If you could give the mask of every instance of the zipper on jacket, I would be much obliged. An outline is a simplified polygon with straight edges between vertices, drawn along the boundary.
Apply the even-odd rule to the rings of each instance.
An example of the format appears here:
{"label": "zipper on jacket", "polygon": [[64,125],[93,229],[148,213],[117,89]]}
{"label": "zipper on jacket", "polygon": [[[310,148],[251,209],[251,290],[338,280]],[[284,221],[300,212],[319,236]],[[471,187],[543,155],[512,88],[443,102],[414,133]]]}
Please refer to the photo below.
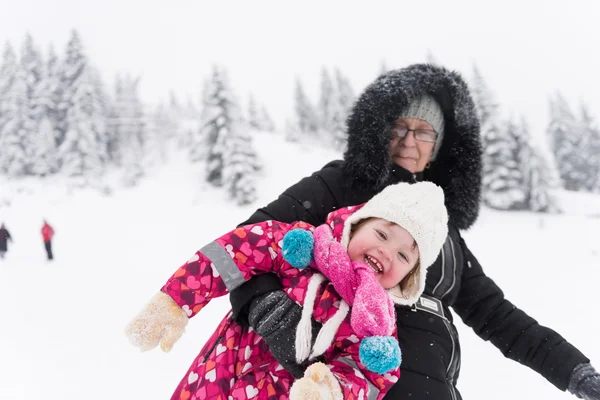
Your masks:
{"label": "zipper on jacket", "polygon": [[[442,247],[441,256],[441,271],[442,271],[440,279],[434,288],[432,292],[435,296],[435,294],[437,290],[444,281],[445,276],[446,262],[445,264],[446,259],[445,250],[444,252],[444,247]],[[442,297],[444,296],[440,296],[440,300]]]}
{"label": "zipper on jacket", "polygon": [[451,322],[444,320],[444,323],[449,334],[451,339],[452,345],[451,343],[452,348],[451,357],[449,361],[446,373],[446,380],[452,399],[453,400],[457,400],[457,396],[455,386],[455,375],[456,371],[454,366],[456,349],[456,339],[453,331],[451,326]]}
{"label": "zipper on jacket", "polygon": [[[458,341],[454,329],[452,329],[453,324],[446,317],[441,318],[451,339],[451,355],[446,372],[446,383],[451,396],[452,400],[459,400],[459,397],[456,391],[455,384],[455,377],[458,367],[460,364],[460,358],[458,358],[458,362],[455,363],[457,348]],[[427,311],[423,308],[420,309],[416,307],[416,303],[409,307],[412,312]],[[431,312],[435,316],[440,317],[438,314]]]}
{"label": "zipper on jacket", "polygon": [[206,353],[204,358],[203,359],[202,363],[205,363],[207,360],[209,356],[215,348],[222,340],[224,336],[224,334],[221,334],[210,348]]}
{"label": "zipper on jacket", "polygon": [[453,260],[453,275],[452,273],[453,278],[451,286],[448,289],[442,296],[442,298],[449,294],[453,289],[455,285],[456,281],[456,270],[457,268],[456,255],[452,238],[449,235],[448,237],[450,244]]}
{"label": "zipper on jacket", "polygon": [[204,356],[202,363],[205,363],[210,355],[216,347],[223,339],[227,330],[228,330],[233,321],[230,317],[227,325],[225,325],[221,331],[221,333],[217,338],[213,344],[207,351]]}

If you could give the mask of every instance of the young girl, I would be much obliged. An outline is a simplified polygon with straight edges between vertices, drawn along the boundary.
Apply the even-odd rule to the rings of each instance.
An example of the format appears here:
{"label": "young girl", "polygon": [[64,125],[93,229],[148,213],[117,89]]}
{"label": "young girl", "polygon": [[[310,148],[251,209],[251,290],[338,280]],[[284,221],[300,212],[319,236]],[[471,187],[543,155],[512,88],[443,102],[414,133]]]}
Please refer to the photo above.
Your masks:
{"label": "young girl", "polygon": [[[361,338],[369,333],[369,321],[363,321],[364,332],[357,333],[354,315],[369,315],[368,309],[362,314],[358,308],[376,304],[343,282],[338,263],[350,267],[376,279],[393,303],[405,305],[413,304],[423,292],[427,267],[434,262],[447,235],[447,214],[442,190],[431,182],[390,185],[363,206],[349,207],[332,212],[326,224],[315,229],[314,261],[309,264],[326,274],[334,283],[328,282],[313,268],[300,269],[291,265],[290,254],[283,254],[284,235],[297,228],[312,232],[312,226],[302,222],[291,224],[269,221],[240,227],[205,246],[175,273],[126,328],[126,333],[133,344],[146,351],[159,344],[164,351],[169,351],[182,334],[189,318],[197,314],[212,298],[226,294],[257,274],[272,272],[276,273],[291,299],[304,307],[303,316],[312,314],[314,321],[323,325],[313,344],[310,323],[307,335],[311,361],[320,361],[309,366],[303,378],[294,381],[294,376],[282,367],[271,354],[263,339],[250,328],[243,327],[231,320],[231,312],[226,316],[194,361],[171,399],[295,399],[382,398],[399,377],[398,368],[382,374],[365,368],[359,355]],[[301,345],[307,338],[297,334],[296,354],[308,351]],[[351,316],[346,301],[354,304]],[[395,319],[392,312],[390,326],[394,327]],[[345,251],[337,251],[335,244]]]}

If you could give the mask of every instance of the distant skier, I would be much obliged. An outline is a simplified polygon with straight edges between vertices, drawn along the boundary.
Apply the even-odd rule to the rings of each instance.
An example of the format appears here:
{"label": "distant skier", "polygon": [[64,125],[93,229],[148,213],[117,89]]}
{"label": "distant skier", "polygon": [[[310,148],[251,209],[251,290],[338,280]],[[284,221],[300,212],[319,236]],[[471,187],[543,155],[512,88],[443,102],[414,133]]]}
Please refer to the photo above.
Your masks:
{"label": "distant skier", "polygon": [[6,228],[3,222],[0,227],[0,259],[3,259],[8,249],[8,241],[9,239],[12,243],[12,238],[9,232]]}
{"label": "distant skier", "polygon": [[54,235],[54,230],[51,225],[50,226],[46,220],[44,220],[44,224],[41,230],[41,233],[43,238],[45,249],[47,253],[47,256],[48,260],[53,260],[53,258],[51,242]]}

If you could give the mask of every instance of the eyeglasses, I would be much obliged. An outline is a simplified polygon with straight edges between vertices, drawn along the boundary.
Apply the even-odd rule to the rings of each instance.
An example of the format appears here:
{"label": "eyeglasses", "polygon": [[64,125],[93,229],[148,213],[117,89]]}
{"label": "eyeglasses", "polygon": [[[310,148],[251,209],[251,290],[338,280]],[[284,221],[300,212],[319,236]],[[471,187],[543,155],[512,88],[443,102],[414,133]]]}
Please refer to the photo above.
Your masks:
{"label": "eyeglasses", "polygon": [[394,124],[391,129],[392,135],[401,139],[405,138],[410,131],[414,132],[414,136],[416,140],[420,141],[433,143],[436,142],[437,137],[437,133],[435,131],[426,129],[409,129],[406,125]]}

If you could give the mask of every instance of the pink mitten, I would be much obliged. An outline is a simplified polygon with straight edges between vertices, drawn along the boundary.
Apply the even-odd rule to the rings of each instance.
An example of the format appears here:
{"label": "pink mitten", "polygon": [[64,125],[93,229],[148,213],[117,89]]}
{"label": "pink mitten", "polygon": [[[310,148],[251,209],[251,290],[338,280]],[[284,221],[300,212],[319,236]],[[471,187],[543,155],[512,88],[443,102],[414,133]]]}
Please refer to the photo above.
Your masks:
{"label": "pink mitten", "polygon": [[378,281],[374,271],[364,263],[360,262],[352,262],[354,272],[358,282],[355,293],[354,302],[351,313],[351,325],[356,332],[362,336],[386,336],[391,335],[395,327],[395,316],[394,305],[390,297],[387,292]]}

